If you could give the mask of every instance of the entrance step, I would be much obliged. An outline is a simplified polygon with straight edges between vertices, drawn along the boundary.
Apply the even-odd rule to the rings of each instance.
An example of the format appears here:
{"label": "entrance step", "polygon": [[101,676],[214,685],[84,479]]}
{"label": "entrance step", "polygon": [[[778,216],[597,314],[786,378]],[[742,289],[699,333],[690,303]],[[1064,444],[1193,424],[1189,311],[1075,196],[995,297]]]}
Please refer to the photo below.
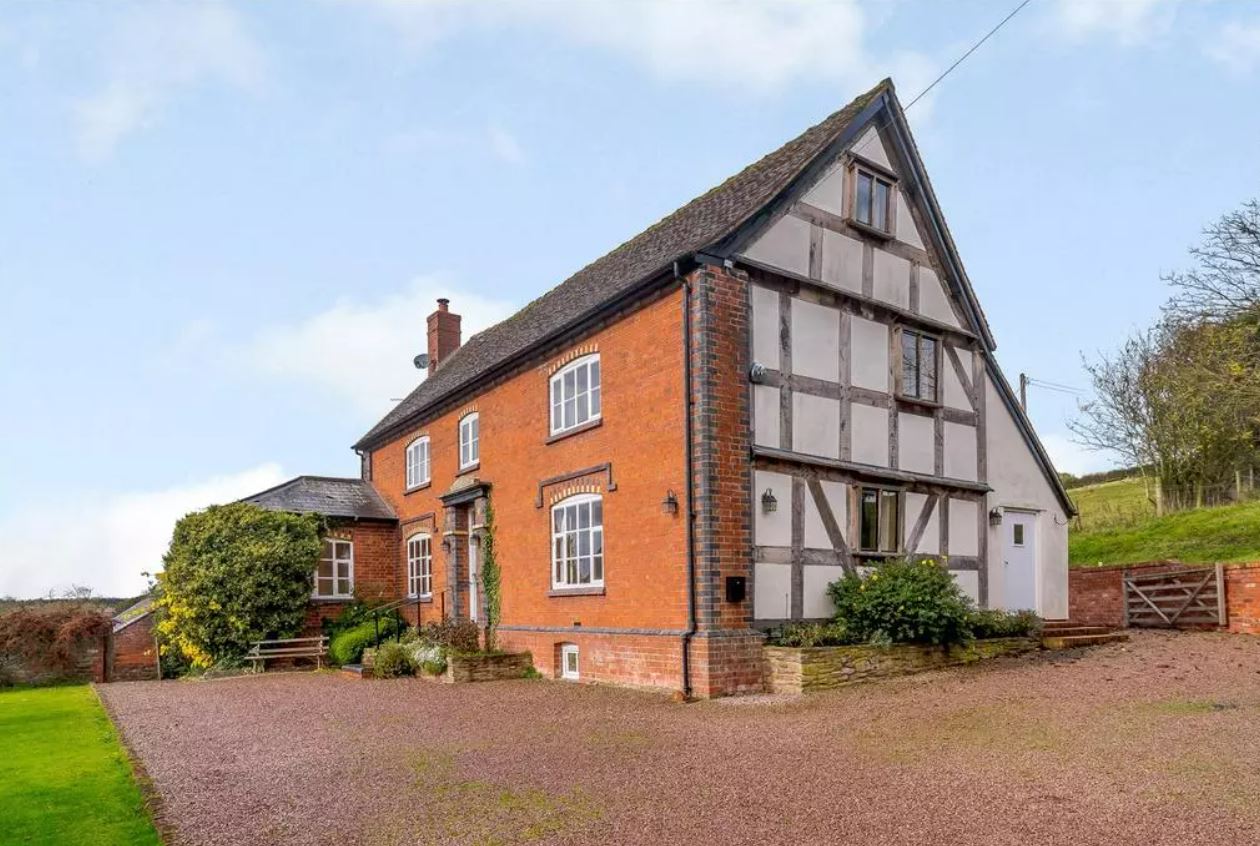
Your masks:
{"label": "entrance step", "polygon": [[372,673],[359,664],[347,664],[340,667],[341,674],[355,678],[370,678]]}
{"label": "entrance step", "polygon": [[1129,634],[1122,632],[1111,631],[1102,633],[1067,635],[1062,635],[1055,633],[1044,633],[1042,639],[1042,647],[1048,650],[1060,650],[1083,647],[1096,646],[1111,643],[1129,641]]}
{"label": "entrance step", "polygon": [[1115,630],[1107,626],[1087,625],[1067,625],[1053,628],[1047,627],[1042,630],[1042,637],[1058,637],[1109,634]]}

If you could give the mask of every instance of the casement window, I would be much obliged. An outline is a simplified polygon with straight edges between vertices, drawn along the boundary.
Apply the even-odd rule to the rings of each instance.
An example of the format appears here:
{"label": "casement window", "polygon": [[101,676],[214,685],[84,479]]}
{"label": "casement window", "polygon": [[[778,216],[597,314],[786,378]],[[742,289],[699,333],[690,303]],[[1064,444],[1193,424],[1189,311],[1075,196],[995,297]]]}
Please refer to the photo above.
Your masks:
{"label": "casement window", "polygon": [[430,597],[432,593],[432,571],[431,538],[429,534],[420,534],[409,538],[407,542],[408,592],[408,597]]}
{"label": "casement window", "polygon": [[864,487],[859,490],[858,532],[860,552],[881,553],[897,553],[900,549],[900,523],[901,495],[900,491],[884,488]]}
{"label": "casement window", "polygon": [[314,597],[319,598],[348,598],[353,596],[353,543],[347,540],[326,537],[323,542],[323,549],[318,564],[315,576]]}
{"label": "casement window", "polygon": [[859,223],[887,233],[891,233],[892,205],[892,182],[868,170],[859,167],[854,169],[855,184],[853,218]]}
{"label": "casement window", "polygon": [[902,361],[899,394],[905,397],[933,403],[938,401],[939,340],[933,336],[904,328],[900,331],[901,339],[901,357]]}
{"label": "casement window", "polygon": [[411,489],[426,484],[430,481],[430,441],[428,436],[423,436],[411,442],[406,449],[406,488]]}
{"label": "casement window", "polygon": [[479,415],[474,412],[461,419],[459,423],[459,465],[461,470],[471,467],[479,463]]}
{"label": "casement window", "polygon": [[578,680],[580,677],[579,666],[579,653],[578,646],[574,644],[565,644],[561,646],[560,654],[561,658],[561,677],[570,680]]}
{"label": "casement window", "polygon": [[601,414],[600,361],[598,353],[577,359],[564,367],[551,377],[550,383],[551,415],[551,435],[559,434],[600,418]]}
{"label": "casement window", "polygon": [[597,495],[578,495],[561,501],[552,508],[552,585],[556,589],[603,586],[604,577],[602,498]]}

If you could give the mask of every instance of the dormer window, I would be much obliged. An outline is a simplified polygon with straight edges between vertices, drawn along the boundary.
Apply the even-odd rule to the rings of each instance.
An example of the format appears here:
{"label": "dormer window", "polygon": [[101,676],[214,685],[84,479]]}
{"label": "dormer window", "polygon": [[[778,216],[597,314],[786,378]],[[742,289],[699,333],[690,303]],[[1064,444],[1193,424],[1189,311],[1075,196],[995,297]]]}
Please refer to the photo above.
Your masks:
{"label": "dormer window", "polygon": [[430,480],[430,441],[428,436],[423,436],[411,442],[406,449],[406,488],[410,490],[428,484]]}
{"label": "dormer window", "polygon": [[855,189],[853,217],[858,223],[885,233],[891,233],[892,206],[892,181],[860,166],[854,169],[855,181]]}
{"label": "dormer window", "polygon": [[459,466],[461,471],[471,468],[479,464],[479,414],[475,412],[467,415],[459,421]]}
{"label": "dormer window", "polygon": [[551,377],[550,388],[551,434],[556,435],[592,423],[601,418],[601,375],[599,354],[594,354],[579,358],[562,368]]}

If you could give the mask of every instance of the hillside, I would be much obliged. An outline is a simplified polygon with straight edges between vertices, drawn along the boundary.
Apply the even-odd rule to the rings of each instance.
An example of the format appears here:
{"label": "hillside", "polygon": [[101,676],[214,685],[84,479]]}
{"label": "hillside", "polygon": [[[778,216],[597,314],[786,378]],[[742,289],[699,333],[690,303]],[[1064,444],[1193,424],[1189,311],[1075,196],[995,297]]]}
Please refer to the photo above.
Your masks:
{"label": "hillside", "polygon": [[[1071,528],[1069,536],[1069,556],[1071,564],[1123,563],[1167,559],[1196,563],[1260,560],[1260,501],[1181,512],[1158,518],[1151,516],[1118,521],[1107,526],[1091,529],[1086,507],[1106,508],[1110,504],[1116,504],[1118,514],[1132,505],[1132,491],[1119,487],[1100,492],[1083,489],[1069,491],[1082,511],[1086,529]],[[1127,483],[1116,482],[1092,487],[1106,488]]]}
{"label": "hillside", "polygon": [[1070,488],[1068,492],[1080,513],[1073,523],[1072,529],[1089,531],[1135,524],[1154,517],[1154,507],[1148,495],[1146,484],[1138,476]]}

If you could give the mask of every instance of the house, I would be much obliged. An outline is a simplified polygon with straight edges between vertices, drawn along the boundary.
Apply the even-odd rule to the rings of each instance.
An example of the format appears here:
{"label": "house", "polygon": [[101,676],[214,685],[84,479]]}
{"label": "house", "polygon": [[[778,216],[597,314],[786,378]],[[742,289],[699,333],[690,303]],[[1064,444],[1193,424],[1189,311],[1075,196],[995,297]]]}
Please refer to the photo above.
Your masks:
{"label": "house", "polygon": [[902,555],[935,557],[982,606],[1035,609],[1049,619],[1067,616],[1067,521],[1073,506],[994,358],[995,343],[934,196],[894,90],[887,79],[816,126],[591,264],[508,319],[461,343],[460,318],[443,299],[427,320],[428,377],[353,446],[361,459],[361,479],[300,478],[252,499],[268,507],[322,511],[338,518],[315,580],[319,614],[357,594],[414,599],[412,620],[486,616],[479,564],[490,531],[501,575],[501,644],[530,651],[544,675],[669,688],[705,697],[761,689],[763,631],[787,621],[825,618],[832,612],[825,587],[844,573]]}

